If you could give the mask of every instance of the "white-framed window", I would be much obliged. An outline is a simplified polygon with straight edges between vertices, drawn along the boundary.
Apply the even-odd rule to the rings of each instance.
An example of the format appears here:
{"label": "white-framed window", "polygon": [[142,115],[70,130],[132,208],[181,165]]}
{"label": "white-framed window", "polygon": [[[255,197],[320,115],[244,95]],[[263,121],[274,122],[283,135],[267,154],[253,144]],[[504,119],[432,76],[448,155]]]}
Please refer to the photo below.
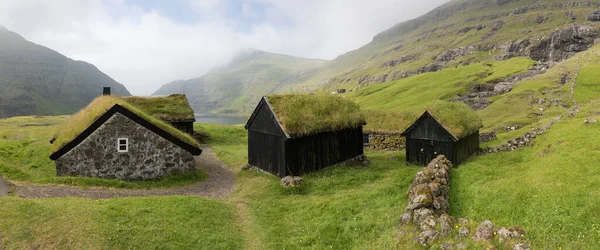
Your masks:
{"label": "white-framed window", "polygon": [[117,146],[118,152],[128,152],[128,138],[118,138],[117,142]]}

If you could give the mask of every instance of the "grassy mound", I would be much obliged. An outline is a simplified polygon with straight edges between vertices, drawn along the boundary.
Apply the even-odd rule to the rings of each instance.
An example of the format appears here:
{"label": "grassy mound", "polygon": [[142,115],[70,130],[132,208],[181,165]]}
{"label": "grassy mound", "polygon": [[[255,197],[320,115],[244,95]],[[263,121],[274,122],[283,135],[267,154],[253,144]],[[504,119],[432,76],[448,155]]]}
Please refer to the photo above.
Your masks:
{"label": "grassy mound", "polygon": [[159,97],[138,97],[140,96],[123,97],[127,102],[146,113],[162,120],[175,121],[194,120],[194,112],[189,104],[187,97],[182,94],[174,94],[169,96]]}
{"label": "grassy mound", "polygon": [[324,95],[272,95],[267,97],[268,101],[272,106],[282,126],[290,136],[300,136],[361,126],[365,123],[363,116],[357,104],[338,96]]}
{"label": "grassy mound", "polygon": [[198,142],[189,135],[146,113],[128,103],[127,101],[122,98],[114,96],[102,96],[97,98],[85,108],[72,116],[61,125],[57,129],[53,137],[55,140],[51,147],[51,152],[54,153],[77,137],[95,121],[102,115],[116,104],[120,105],[158,127],[166,131],[177,138],[193,146],[199,147]]}

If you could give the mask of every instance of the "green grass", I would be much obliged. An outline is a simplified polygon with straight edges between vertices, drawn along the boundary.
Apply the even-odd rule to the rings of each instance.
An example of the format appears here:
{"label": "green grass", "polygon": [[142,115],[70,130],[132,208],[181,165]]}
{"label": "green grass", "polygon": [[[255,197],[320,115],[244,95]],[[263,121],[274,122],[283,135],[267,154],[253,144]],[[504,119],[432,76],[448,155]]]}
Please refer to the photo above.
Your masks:
{"label": "green grass", "polygon": [[266,98],[276,114],[279,121],[286,132],[291,136],[300,136],[314,134],[322,132],[339,130],[341,129],[357,127],[363,125],[365,121],[358,105],[339,96],[325,95],[271,95]]}
{"label": "green grass", "polygon": [[[379,110],[414,111],[423,111],[428,106],[437,100],[449,100],[459,94],[463,94],[467,93],[472,84],[481,83],[508,76],[517,71],[527,70],[532,65],[532,61],[522,58],[514,58],[509,60],[486,63],[476,64],[454,68],[450,68],[437,72],[427,73],[414,76],[393,82],[379,84],[366,87],[358,91],[348,94],[347,97],[355,101],[360,105],[362,109]],[[497,68],[505,68],[508,64],[512,70],[493,70]]]}
{"label": "green grass", "polygon": [[17,117],[0,120],[0,174],[12,181],[31,182],[41,184],[60,184],[89,187],[94,186],[120,188],[138,188],[169,187],[201,182],[209,176],[201,170],[188,173],[179,173],[170,175],[160,180],[144,181],[128,181],[78,177],[57,177],[54,162],[49,159],[50,151],[49,135],[68,117],[64,116],[57,117]]}
{"label": "green grass", "polygon": [[592,249],[600,240],[600,217],[596,212],[600,207],[600,191],[597,184],[599,172],[597,160],[600,156],[600,145],[595,138],[600,137],[600,124],[584,124],[582,119],[590,117],[599,118],[595,111],[600,106],[596,104],[584,109],[583,113],[572,119],[563,119],[535,141],[535,147],[521,149],[514,152],[494,154],[473,158],[452,173],[451,199],[451,211],[453,215],[479,220],[490,219],[496,223],[507,225],[519,225],[527,231],[527,238],[535,248],[554,249]]}
{"label": "green grass", "polygon": [[575,97],[576,100],[581,103],[590,101],[596,99],[600,96],[600,65],[589,65],[582,68],[577,78]]}
{"label": "green grass", "polygon": [[72,198],[48,199],[23,199],[11,197],[0,198],[0,229],[4,247],[8,249],[174,249],[239,249],[244,244],[239,236],[241,230],[235,223],[235,208],[226,202],[192,197],[123,198],[106,200],[96,200]]}
{"label": "green grass", "polygon": [[155,117],[144,112],[128,103],[125,99],[115,96],[100,96],[93,101],[89,105],[72,116],[57,128],[53,137],[55,141],[50,147],[52,153],[56,152],[78,136],[103,114],[115,105],[119,105],[134,113],[142,118],[186,143],[193,146],[199,147],[198,142],[188,134],[181,131],[171,126]]}
{"label": "green grass", "polygon": [[135,96],[123,98],[130,104],[141,110],[145,113],[160,119],[172,121],[185,120],[194,120],[194,113],[185,95],[181,94],[172,94],[172,95],[161,97],[141,97]]}

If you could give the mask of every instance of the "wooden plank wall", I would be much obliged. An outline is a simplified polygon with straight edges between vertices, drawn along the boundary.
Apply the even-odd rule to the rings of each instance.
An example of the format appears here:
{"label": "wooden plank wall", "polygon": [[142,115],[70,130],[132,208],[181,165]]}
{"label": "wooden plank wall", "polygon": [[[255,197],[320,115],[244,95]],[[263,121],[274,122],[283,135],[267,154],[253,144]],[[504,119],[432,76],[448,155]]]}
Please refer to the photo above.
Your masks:
{"label": "wooden plank wall", "polygon": [[286,141],[286,169],[289,175],[300,175],[316,171],[356,157],[363,154],[363,138],[362,127],[357,128],[346,129],[333,132],[327,132],[293,139]]}

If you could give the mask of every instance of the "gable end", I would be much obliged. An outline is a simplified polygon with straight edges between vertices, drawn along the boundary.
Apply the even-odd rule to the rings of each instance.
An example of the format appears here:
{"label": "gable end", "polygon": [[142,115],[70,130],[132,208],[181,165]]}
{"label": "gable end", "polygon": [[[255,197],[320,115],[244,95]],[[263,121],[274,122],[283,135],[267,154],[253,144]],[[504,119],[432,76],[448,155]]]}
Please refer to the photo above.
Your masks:
{"label": "gable end", "polygon": [[119,113],[132,120],[138,124],[153,132],[163,138],[180,147],[194,155],[201,155],[202,150],[181,140],[132,112],[117,104],[108,110],[78,136],[50,156],[50,160],[56,160],[78,145],[95,131],[116,113]]}

